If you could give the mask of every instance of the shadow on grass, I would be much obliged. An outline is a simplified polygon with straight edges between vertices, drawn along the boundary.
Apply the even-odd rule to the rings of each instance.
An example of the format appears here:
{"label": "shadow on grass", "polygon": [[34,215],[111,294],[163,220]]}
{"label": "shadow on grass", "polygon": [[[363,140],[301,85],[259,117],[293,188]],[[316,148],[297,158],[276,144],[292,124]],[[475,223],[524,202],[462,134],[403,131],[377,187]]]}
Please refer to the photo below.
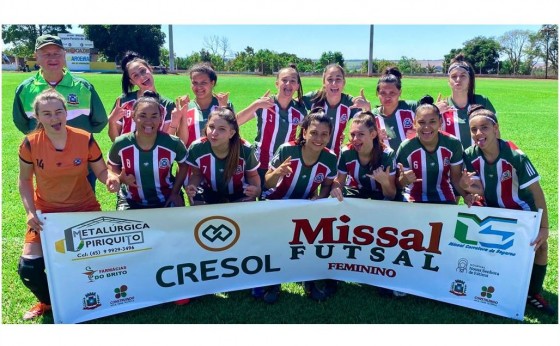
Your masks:
{"label": "shadow on grass", "polygon": [[[315,302],[305,296],[301,285],[294,283],[283,284],[279,301],[271,305],[252,297],[249,290],[236,291],[203,296],[192,299],[189,304],[181,306],[168,303],[85,322],[89,324],[478,324],[512,324],[527,323],[558,324],[558,316],[554,317],[545,315],[528,306],[526,312],[524,321],[519,321],[445,303],[410,295],[403,297],[382,297],[375,287],[354,283],[341,282],[337,293],[324,302]],[[545,292],[545,296],[556,308],[559,295]],[[52,315],[48,313],[39,323],[53,323]]]}

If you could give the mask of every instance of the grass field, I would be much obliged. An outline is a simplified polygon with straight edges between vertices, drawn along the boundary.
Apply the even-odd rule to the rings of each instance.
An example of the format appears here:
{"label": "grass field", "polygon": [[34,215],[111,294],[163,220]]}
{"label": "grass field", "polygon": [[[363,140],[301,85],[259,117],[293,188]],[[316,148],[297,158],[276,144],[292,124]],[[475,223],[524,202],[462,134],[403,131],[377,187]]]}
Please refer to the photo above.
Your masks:
{"label": "grass field", "polygon": [[[338,294],[324,303],[315,303],[304,297],[301,286],[292,283],[282,285],[282,296],[277,304],[269,306],[253,301],[247,290],[200,297],[184,307],[167,304],[107,317],[89,322],[95,324],[191,323],[195,324],[254,323],[297,323],[408,324],[463,324],[467,323],[488,324],[516,324],[520,322],[469,309],[409,295],[399,299],[386,299],[379,297],[373,287],[352,283],[344,283]],[[477,79],[477,92],[489,97],[498,113],[502,138],[513,140],[530,158],[542,177],[541,181],[547,200],[550,227],[548,272],[545,282],[545,297],[558,307],[558,81],[542,80]],[[35,299],[19,280],[16,270],[25,228],[24,212],[17,188],[18,163],[17,150],[23,136],[14,126],[12,120],[12,105],[15,87],[32,73],[2,73],[2,320],[4,324],[22,323],[21,314],[33,304]],[[229,91],[231,100],[238,112],[267,90],[274,92],[274,77],[236,76],[219,76],[216,91]],[[408,78],[404,77],[402,98],[416,100],[427,93],[437,98],[438,92],[447,97],[450,91],[445,78]],[[84,74],[83,76],[94,84],[109,113],[115,99],[120,93],[120,74]],[[173,99],[190,91],[188,75],[156,75],[156,85],[159,93]],[[373,105],[378,104],[375,94],[376,78],[349,78],[344,91],[357,96],[363,87],[366,95]],[[528,307],[523,323],[557,324],[559,319],[538,314]],[[98,188],[97,195],[103,210],[114,210],[115,196],[108,193],[102,188]],[[318,89],[322,83],[320,77],[303,77],[303,87],[305,91]],[[255,135],[255,119],[241,127],[241,136],[252,142]],[[111,143],[105,129],[95,137],[106,155]],[[29,323],[52,323],[52,315],[48,316]]]}

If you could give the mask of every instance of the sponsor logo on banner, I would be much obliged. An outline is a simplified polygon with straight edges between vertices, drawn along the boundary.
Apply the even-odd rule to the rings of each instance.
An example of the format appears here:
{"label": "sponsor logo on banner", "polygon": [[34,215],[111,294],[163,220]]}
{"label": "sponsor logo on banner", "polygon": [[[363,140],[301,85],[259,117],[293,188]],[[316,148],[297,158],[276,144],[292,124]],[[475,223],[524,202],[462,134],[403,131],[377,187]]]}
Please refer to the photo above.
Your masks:
{"label": "sponsor logo on banner", "polygon": [[123,265],[124,266],[117,266],[100,269],[93,269],[89,266],[85,267],[85,272],[82,273],[87,276],[89,282],[93,282],[97,280],[114,277],[127,275],[127,267]]}
{"label": "sponsor logo on banner", "polygon": [[517,219],[494,217],[492,216],[481,219],[476,214],[458,213],[454,236],[457,242],[451,241],[448,245],[478,251],[498,254],[504,256],[516,256],[515,252],[507,251],[514,245],[514,240],[515,230],[511,230],[517,225]]}
{"label": "sponsor logo on banner", "polygon": [[462,258],[458,260],[457,270],[456,268],[456,270],[461,273],[466,273],[468,269],[468,260],[464,258]]}
{"label": "sponsor logo on banner", "polygon": [[240,229],[238,224],[233,220],[229,218],[220,216],[211,216],[200,221],[195,227],[194,231],[196,242],[200,246],[206,250],[215,252],[224,251],[232,247],[238,240],[240,236]]}
{"label": "sponsor logo on banner", "polygon": [[65,238],[55,242],[55,250],[60,253],[70,253],[75,255],[79,259],[96,257],[101,256],[109,256],[129,252],[147,250],[148,248],[143,247],[144,241],[144,230],[150,228],[147,222],[107,217],[99,217],[71,227],[64,230],[64,234]]}
{"label": "sponsor logo on banner", "polygon": [[114,306],[126,304],[134,302],[135,298],[134,296],[130,296],[128,293],[128,286],[126,285],[121,285],[113,290],[115,299],[110,301],[110,306]]}
{"label": "sponsor logo on banner", "polygon": [[[419,266],[424,270],[438,272],[439,268],[433,261],[436,255],[442,254],[439,248],[443,224],[439,222],[428,223],[426,230],[414,229],[408,229],[400,230],[391,226],[375,228],[371,225],[351,224],[351,218],[345,214],[338,217],[324,217],[314,224],[308,219],[293,219],[294,227],[293,238],[289,243],[291,250],[291,260],[298,260],[307,255],[314,256],[321,259],[331,258],[335,252],[342,253],[349,261],[356,260],[358,254],[367,253],[370,261],[376,263],[389,262],[393,265],[410,267]],[[358,265],[350,263],[328,262],[324,264],[331,270],[355,271],[369,274],[393,277],[397,275],[397,271],[380,266]],[[423,261],[413,260],[408,252],[424,254]]]}
{"label": "sponsor logo on banner", "polygon": [[92,310],[97,308],[101,306],[102,305],[98,294],[94,292],[90,292],[85,294],[85,296],[82,301],[83,301],[83,310]]}
{"label": "sponsor logo on banner", "polygon": [[474,299],[477,303],[478,302],[494,306],[498,306],[498,301],[497,301],[493,299],[492,298],[495,293],[495,288],[492,286],[482,286],[481,289],[479,296],[475,296]]}
{"label": "sponsor logo on banner", "polygon": [[466,296],[467,288],[465,281],[461,280],[455,280],[451,285],[450,293],[451,293],[457,296]]}
{"label": "sponsor logo on banner", "polygon": [[[218,259],[209,259],[194,263],[190,262],[166,265],[159,268],[156,273],[156,282],[161,287],[172,287],[178,285],[184,285],[188,283],[195,283],[224,278],[233,278],[243,274],[252,275],[262,272],[268,273],[280,271],[280,268],[274,267],[270,255],[249,255],[243,258],[229,257]],[[201,248],[214,254],[230,249],[237,243],[241,234],[241,230],[237,222],[232,219],[221,216],[210,216],[199,221],[196,225],[194,231],[195,241]]]}

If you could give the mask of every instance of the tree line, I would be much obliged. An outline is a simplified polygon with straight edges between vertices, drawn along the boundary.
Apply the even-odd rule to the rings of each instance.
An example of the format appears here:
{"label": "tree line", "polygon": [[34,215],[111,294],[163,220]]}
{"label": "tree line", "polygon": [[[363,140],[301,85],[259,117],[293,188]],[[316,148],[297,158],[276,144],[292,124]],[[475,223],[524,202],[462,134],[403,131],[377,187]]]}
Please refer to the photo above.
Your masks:
{"label": "tree line", "polygon": [[[453,48],[443,58],[443,73],[447,70],[452,58],[461,52],[474,67],[478,74],[537,75],[558,75],[558,25],[543,25],[537,32],[526,30],[514,30],[506,32],[497,38],[478,36],[463,43],[462,47]],[[360,73],[364,74],[368,72],[368,60],[363,61],[359,66],[347,66],[341,52],[326,51],[316,60],[301,58],[294,54],[285,52],[279,53],[269,49],[256,50],[249,46],[239,52],[231,52],[228,37],[209,36],[204,38],[202,50],[183,57],[174,56],[175,69],[186,70],[196,63],[202,61],[211,62],[217,71],[248,72],[269,75],[292,63],[296,64],[299,71],[305,73],[320,73],[327,64],[338,63],[349,73]],[[127,50],[132,50],[141,54],[153,65],[169,66],[169,50],[163,46],[165,42],[165,34],[161,29],[161,25],[80,25],[87,39],[93,41],[101,61],[114,61],[118,63]],[[3,52],[9,55],[33,57],[35,39],[42,34],[54,34],[65,33],[73,27],[69,25],[2,25],[2,38],[5,44],[13,44]],[[373,73],[380,73],[386,66],[397,65],[402,72],[407,74],[439,72],[435,66],[423,66],[416,59],[403,56],[398,62],[381,59],[374,59],[372,69]],[[545,69],[536,69],[538,62],[544,62]]]}

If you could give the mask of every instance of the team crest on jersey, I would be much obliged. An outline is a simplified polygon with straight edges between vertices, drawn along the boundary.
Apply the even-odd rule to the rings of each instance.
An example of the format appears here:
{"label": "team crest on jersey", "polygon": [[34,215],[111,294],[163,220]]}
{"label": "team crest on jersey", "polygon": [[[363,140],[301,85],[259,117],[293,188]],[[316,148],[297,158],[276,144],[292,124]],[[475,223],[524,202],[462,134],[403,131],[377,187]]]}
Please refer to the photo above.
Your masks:
{"label": "team crest on jersey", "polygon": [[503,182],[507,180],[512,178],[512,175],[510,170],[506,170],[508,171],[504,171],[501,176],[501,182]]}
{"label": "team crest on jersey", "polygon": [[79,158],[75,158],[73,162],[74,166],[79,166],[82,162],[83,161]]}
{"label": "team crest on jersey", "polygon": [[79,104],[78,96],[75,94],[68,94],[67,101],[68,104],[74,105]]}
{"label": "team crest on jersey", "polygon": [[450,164],[450,160],[449,158],[445,158],[443,162],[444,166],[448,166]]}
{"label": "team crest on jersey", "polygon": [[168,168],[170,166],[170,162],[168,158],[161,158],[159,162],[159,168],[162,169]]}
{"label": "team crest on jersey", "polygon": [[412,128],[413,124],[412,119],[408,118],[406,118],[405,120],[404,118],[403,125],[405,129],[407,129]]}
{"label": "team crest on jersey", "polygon": [[348,115],[344,114],[342,116],[341,114],[340,121],[342,123],[348,122],[347,121],[348,119]]}
{"label": "team crest on jersey", "polygon": [[243,169],[241,165],[239,165],[236,167],[235,174],[236,175],[241,174],[243,171]]}
{"label": "team crest on jersey", "polygon": [[325,178],[323,173],[319,173],[319,174],[315,176],[314,181],[316,183],[322,183],[324,179]]}
{"label": "team crest on jersey", "polygon": [[298,118],[292,118],[292,124],[296,125],[300,123],[300,119]]}

